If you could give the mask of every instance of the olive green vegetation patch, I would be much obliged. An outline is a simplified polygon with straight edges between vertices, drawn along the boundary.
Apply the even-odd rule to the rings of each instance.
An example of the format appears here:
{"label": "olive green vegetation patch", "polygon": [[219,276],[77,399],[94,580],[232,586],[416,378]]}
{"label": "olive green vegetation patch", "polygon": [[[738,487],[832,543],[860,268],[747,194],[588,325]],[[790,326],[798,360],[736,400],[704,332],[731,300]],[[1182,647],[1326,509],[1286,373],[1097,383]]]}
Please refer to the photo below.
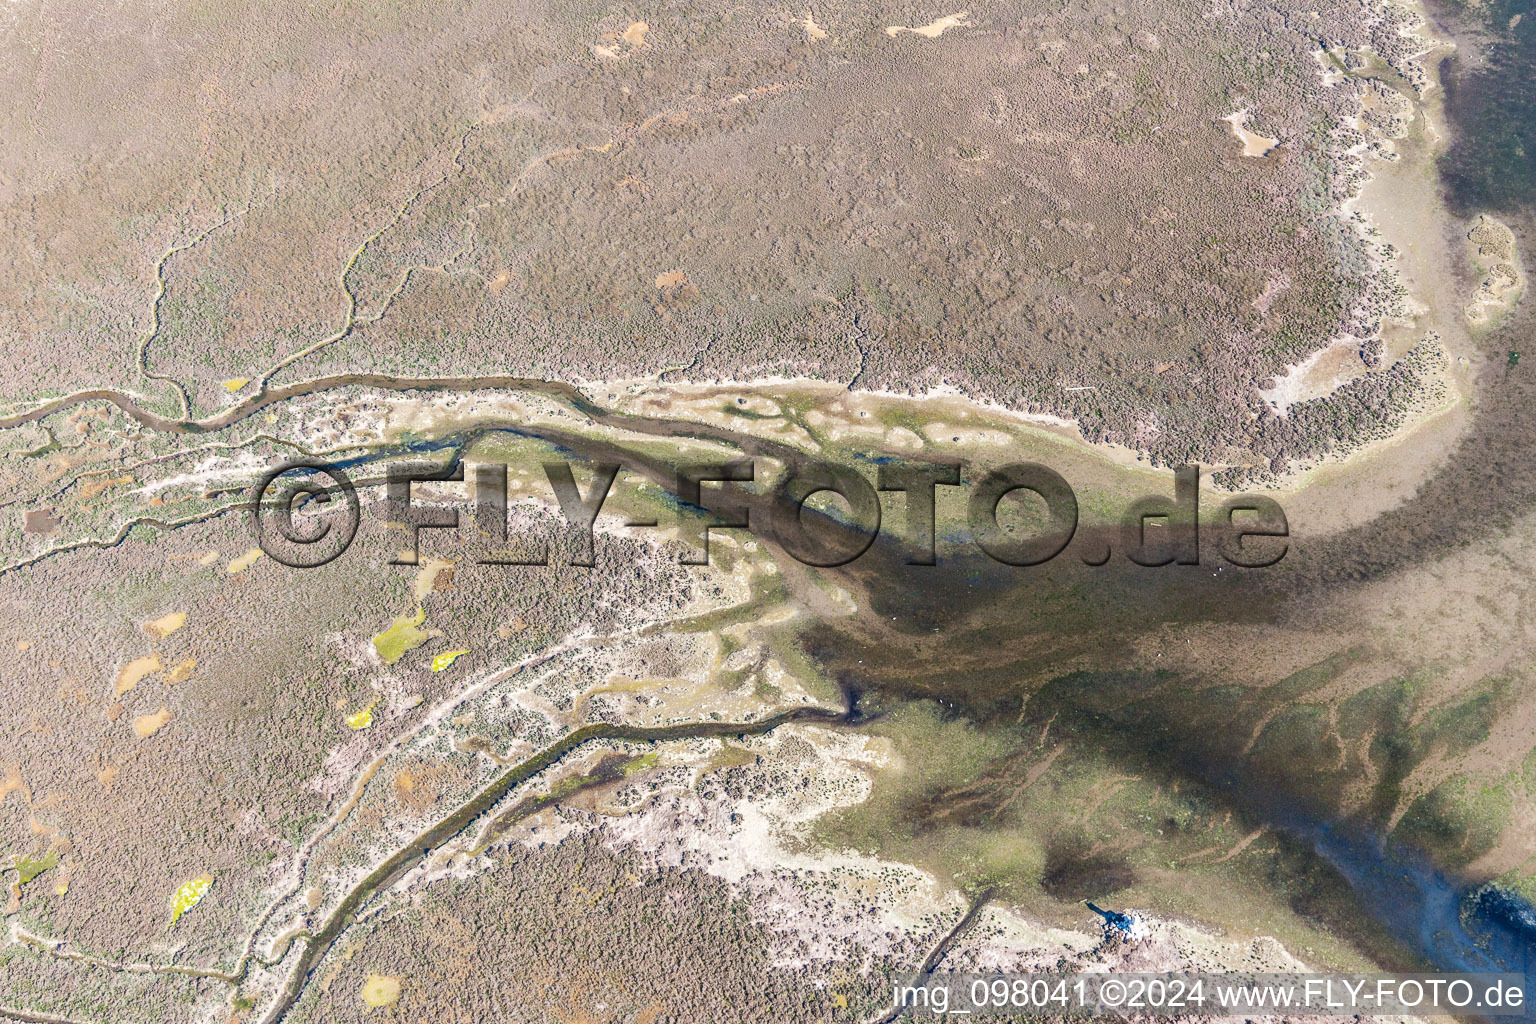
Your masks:
{"label": "olive green vegetation patch", "polygon": [[661,760],[660,754],[656,752],[649,752],[626,761],[621,768],[622,774],[626,776],[636,775],[659,765]]}
{"label": "olive green vegetation patch", "polygon": [[1428,712],[1419,730],[1426,748],[1442,747],[1447,757],[1462,754],[1485,741],[1498,718],[1508,686],[1507,681],[1499,678],[1483,681],[1480,691],[1466,700],[1434,709]]}
{"label": "olive green vegetation patch", "polygon": [[1312,693],[1337,678],[1348,668],[1364,659],[1366,652],[1364,648],[1356,647],[1332,655],[1287,677],[1262,691],[1265,699],[1274,703],[1287,703]]}
{"label": "olive green vegetation patch", "polygon": [[1326,802],[1334,793],[1335,777],[1341,773],[1329,770],[1330,766],[1341,765],[1343,750],[1330,725],[1328,709],[1324,705],[1308,704],[1288,708],[1277,713],[1262,730],[1250,750],[1248,760],[1251,767],[1266,779],[1294,776],[1297,765],[1313,766],[1311,778],[1293,778],[1292,784],[1298,792],[1320,802]]}
{"label": "olive green vegetation patch", "polygon": [[58,850],[51,850],[40,857],[23,856],[17,863],[15,867],[18,873],[19,884],[27,884],[44,872],[57,866],[60,860],[60,856]]}
{"label": "olive green vegetation patch", "polygon": [[1392,833],[1392,839],[1428,852],[1444,867],[1460,868],[1491,850],[1510,822],[1514,802],[1511,790],[1512,777],[1508,776],[1491,783],[1481,784],[1463,775],[1458,775],[1415,800]]}
{"label": "olive green vegetation patch", "polygon": [[754,763],[757,759],[757,755],[751,751],[727,742],[722,742],[721,748],[711,756],[707,763],[699,770],[698,777],[700,782],[708,775],[718,771]]}
{"label": "olive green vegetation patch", "polygon": [[974,894],[990,889],[1017,892],[1040,884],[1047,862],[1047,852],[1040,843],[1012,829],[978,828],[956,828],[945,831],[944,841],[953,869],[953,879],[966,891]]}
{"label": "olive green vegetation patch", "polygon": [[883,773],[870,797],[861,803],[829,813],[816,821],[815,839],[836,848],[843,845],[869,850],[911,835],[923,827],[922,815],[913,811],[942,798],[943,794],[976,782],[988,766],[1017,749],[1022,741],[1016,732],[999,729],[983,731],[968,722],[945,717],[937,706],[926,702],[899,705],[869,727],[871,733],[890,738],[902,759],[899,768]]}
{"label": "olive green vegetation patch", "polygon": [[1416,677],[1406,677],[1386,681],[1358,692],[1345,700],[1340,707],[1339,728],[1341,735],[1349,739],[1357,738],[1374,729],[1379,739],[1384,735],[1399,735],[1409,727],[1422,681]]}

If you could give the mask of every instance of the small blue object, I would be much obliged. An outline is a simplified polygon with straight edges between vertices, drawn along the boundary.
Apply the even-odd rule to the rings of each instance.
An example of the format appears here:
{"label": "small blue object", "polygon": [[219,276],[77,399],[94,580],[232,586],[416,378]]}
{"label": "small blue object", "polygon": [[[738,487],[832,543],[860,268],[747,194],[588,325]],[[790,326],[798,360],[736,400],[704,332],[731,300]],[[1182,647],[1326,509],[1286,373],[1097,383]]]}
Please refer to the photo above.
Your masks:
{"label": "small blue object", "polygon": [[1100,916],[1109,924],[1127,935],[1132,933],[1134,922],[1130,916],[1113,911],[1105,910],[1097,906],[1090,901],[1085,901],[1088,908]]}

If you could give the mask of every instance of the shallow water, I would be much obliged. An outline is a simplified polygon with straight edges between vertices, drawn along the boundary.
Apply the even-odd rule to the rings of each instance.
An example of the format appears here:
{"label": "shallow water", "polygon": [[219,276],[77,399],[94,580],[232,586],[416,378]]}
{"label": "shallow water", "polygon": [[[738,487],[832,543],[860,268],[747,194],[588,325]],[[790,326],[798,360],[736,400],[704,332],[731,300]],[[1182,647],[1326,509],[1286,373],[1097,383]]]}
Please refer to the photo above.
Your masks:
{"label": "shallow water", "polygon": [[[1536,0],[1491,0],[1476,7],[1444,0],[1427,0],[1432,15],[1463,42],[1473,43],[1445,60],[1440,69],[1453,136],[1440,165],[1444,194],[1452,211],[1465,220],[1489,211],[1508,221],[1521,237],[1528,266],[1536,214]],[[1417,917],[1420,945],[1439,966],[1469,969],[1491,962],[1501,968],[1528,972],[1536,949],[1536,915],[1528,904],[1498,889],[1467,894],[1440,873],[1417,863],[1397,865],[1399,871],[1351,880],[1359,892],[1392,902],[1407,895],[1395,914],[1404,925]],[[1494,340],[1514,353],[1532,340],[1529,317],[1520,317]],[[1384,882],[1395,887],[1396,892],[1376,889]],[[1512,358],[1509,373],[1518,372]]]}
{"label": "shallow water", "polygon": [[[1531,0],[1492,0],[1478,10],[1454,3],[1432,2],[1430,8],[1456,36],[1486,36],[1475,55],[1459,53],[1445,60],[1440,72],[1446,89],[1446,112],[1456,133],[1440,167],[1447,196],[1453,210],[1466,218],[1483,211],[1506,215],[1528,215],[1536,210],[1536,3]],[[1508,27],[1518,17],[1514,30]]]}

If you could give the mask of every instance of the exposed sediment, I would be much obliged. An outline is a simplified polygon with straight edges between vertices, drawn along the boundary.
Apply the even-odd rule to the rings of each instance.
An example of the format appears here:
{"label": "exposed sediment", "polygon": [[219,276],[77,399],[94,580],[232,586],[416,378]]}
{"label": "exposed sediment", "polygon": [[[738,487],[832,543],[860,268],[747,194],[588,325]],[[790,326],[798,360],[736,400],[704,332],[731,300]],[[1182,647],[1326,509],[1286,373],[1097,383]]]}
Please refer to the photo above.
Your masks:
{"label": "exposed sediment", "polygon": [[1511,228],[1494,218],[1482,213],[1476,220],[1467,234],[1469,253],[1482,277],[1466,310],[1466,319],[1475,326],[1487,326],[1513,307],[1524,294],[1525,276],[1522,268],[1515,236]]}

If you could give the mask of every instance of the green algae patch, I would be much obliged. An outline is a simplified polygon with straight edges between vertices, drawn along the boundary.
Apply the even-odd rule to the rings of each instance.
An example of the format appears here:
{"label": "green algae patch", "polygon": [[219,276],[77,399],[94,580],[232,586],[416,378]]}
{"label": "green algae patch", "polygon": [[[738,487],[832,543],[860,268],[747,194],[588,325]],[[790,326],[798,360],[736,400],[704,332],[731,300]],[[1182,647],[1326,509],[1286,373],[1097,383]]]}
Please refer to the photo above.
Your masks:
{"label": "green algae patch", "polygon": [[420,628],[425,620],[425,610],[418,606],[414,615],[396,617],[388,628],[372,638],[373,647],[386,665],[394,665],[408,652],[441,635],[437,630]]}
{"label": "green algae patch", "polygon": [[571,794],[590,784],[592,780],[586,775],[574,775],[556,781],[550,786],[547,796],[543,799],[547,802],[553,802]]}
{"label": "green algae patch", "polygon": [[638,774],[660,765],[661,757],[658,752],[649,752],[638,756],[626,762],[622,767],[622,772],[626,777]]}
{"label": "green algae patch", "polygon": [[721,747],[699,771],[697,786],[702,786],[705,777],[719,771],[754,763],[757,758],[756,754],[742,747],[735,746],[723,741]]}
{"label": "green algae patch", "polygon": [[20,884],[27,884],[44,872],[57,866],[60,859],[58,850],[52,850],[40,857],[23,856],[15,866],[18,873],[18,880]]}

